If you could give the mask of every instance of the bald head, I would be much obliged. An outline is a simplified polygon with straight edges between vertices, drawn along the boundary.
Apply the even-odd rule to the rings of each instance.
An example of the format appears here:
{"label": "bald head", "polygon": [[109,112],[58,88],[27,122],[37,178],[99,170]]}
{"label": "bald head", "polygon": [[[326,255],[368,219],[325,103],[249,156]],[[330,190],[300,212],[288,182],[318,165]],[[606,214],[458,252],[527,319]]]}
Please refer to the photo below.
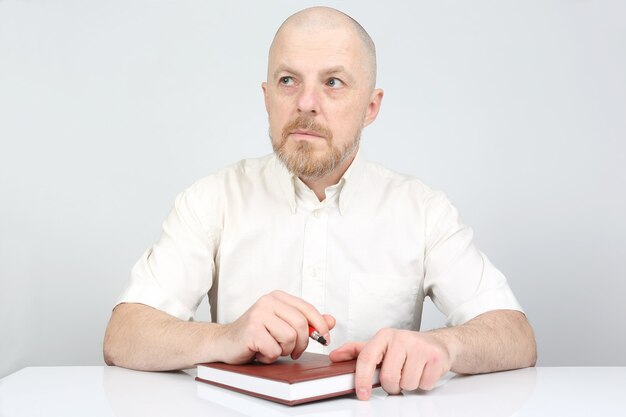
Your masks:
{"label": "bald head", "polygon": [[374,43],[369,35],[361,25],[355,20],[346,14],[335,9],[327,7],[312,7],[298,12],[292,15],[285,20],[276,33],[269,51],[269,59],[271,63],[276,45],[282,41],[284,37],[288,37],[292,31],[306,31],[313,34],[322,31],[343,31],[349,33],[359,40],[358,44],[360,45],[363,59],[363,66],[367,73],[369,79],[370,89],[374,89],[376,82],[376,53]]}

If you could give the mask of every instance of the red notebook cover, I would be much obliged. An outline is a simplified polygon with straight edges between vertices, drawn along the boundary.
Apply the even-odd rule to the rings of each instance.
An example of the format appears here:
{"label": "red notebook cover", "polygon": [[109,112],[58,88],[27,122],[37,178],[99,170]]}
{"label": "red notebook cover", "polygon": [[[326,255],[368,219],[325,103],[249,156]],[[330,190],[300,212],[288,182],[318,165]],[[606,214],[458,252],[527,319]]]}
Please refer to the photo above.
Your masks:
{"label": "red notebook cover", "polygon": [[[222,363],[208,363],[198,364],[199,369],[202,366],[271,380],[282,383],[293,384],[301,382],[347,374],[354,374],[356,367],[356,360],[333,363],[327,355],[306,352],[297,360],[292,360],[286,356],[271,364],[264,364],[257,362],[241,365],[233,365]],[[197,377],[196,380],[250,395],[290,405],[294,405],[332,397],[354,393],[354,388],[337,392],[330,392],[323,395],[293,400],[289,400],[273,397],[248,390],[207,380]],[[372,386],[380,386],[379,382]]]}

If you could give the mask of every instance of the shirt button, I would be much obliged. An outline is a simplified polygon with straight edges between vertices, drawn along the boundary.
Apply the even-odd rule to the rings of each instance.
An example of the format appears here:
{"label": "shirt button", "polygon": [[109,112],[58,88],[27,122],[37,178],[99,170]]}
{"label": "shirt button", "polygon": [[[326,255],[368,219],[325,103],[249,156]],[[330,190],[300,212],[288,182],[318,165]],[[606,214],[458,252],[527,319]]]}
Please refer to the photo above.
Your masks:
{"label": "shirt button", "polygon": [[314,211],[313,214],[315,218],[320,218],[322,213],[321,214],[322,210],[320,209],[318,209]]}

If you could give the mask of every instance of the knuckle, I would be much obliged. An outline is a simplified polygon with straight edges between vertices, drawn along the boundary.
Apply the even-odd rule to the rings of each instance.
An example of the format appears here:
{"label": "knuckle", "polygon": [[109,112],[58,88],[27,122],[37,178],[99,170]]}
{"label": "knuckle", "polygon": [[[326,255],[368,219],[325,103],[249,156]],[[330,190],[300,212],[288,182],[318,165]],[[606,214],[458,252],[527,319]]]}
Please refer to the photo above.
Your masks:
{"label": "knuckle", "polygon": [[275,360],[279,358],[281,356],[282,352],[282,348],[280,345],[276,345],[273,351],[272,352],[272,358]]}
{"label": "knuckle", "polygon": [[432,390],[435,384],[434,385],[434,381],[428,380],[423,380],[423,381],[419,383],[419,388],[424,390],[428,391]]}
{"label": "knuckle", "polygon": [[381,384],[385,385],[386,386],[398,386],[400,381],[400,377],[397,373],[385,371],[381,371],[380,374],[380,378]]}
{"label": "knuckle", "polygon": [[386,340],[389,344],[397,338],[397,333],[395,329],[391,328],[383,328],[379,330],[376,333],[374,338]]}
{"label": "knuckle", "polygon": [[373,358],[370,352],[366,350],[362,350],[359,355],[358,358],[358,360],[359,362],[368,364],[372,362],[373,362]]}
{"label": "knuckle", "polygon": [[258,361],[265,364],[269,364],[275,361],[276,359],[266,355],[258,355],[257,358]]}
{"label": "knuckle", "polygon": [[296,321],[295,325],[296,325],[298,329],[305,331],[308,329],[308,322],[306,318],[302,316],[300,316],[294,321]]}
{"label": "knuckle", "polygon": [[399,330],[395,332],[394,336],[399,339],[403,342],[409,342],[413,339],[413,335],[411,331],[403,330]]}
{"label": "knuckle", "polygon": [[383,337],[388,335],[390,329],[388,328],[380,328],[376,333],[375,337]]}
{"label": "knuckle", "polygon": [[280,356],[285,356],[290,354],[293,350],[293,344],[281,344],[281,349]]}
{"label": "knuckle", "polygon": [[280,290],[272,290],[268,295],[269,297],[274,298],[278,298],[284,295],[285,294],[284,291]]}
{"label": "knuckle", "polygon": [[384,391],[390,394],[398,394],[400,391],[400,389],[398,385],[396,385],[381,383],[381,385]]}
{"label": "knuckle", "polygon": [[290,327],[287,331],[287,341],[290,342],[294,342],[297,338],[297,332],[295,329],[291,328]]}
{"label": "knuckle", "polygon": [[316,312],[317,312],[317,310],[314,306],[314,305],[305,300],[301,298],[297,298],[296,300],[297,308],[302,310],[303,311],[308,314],[312,314]]}
{"label": "knuckle", "polygon": [[400,387],[403,390],[412,391],[417,389],[418,387],[418,383],[415,381],[408,381],[406,382],[401,382]]}
{"label": "knuckle", "polygon": [[264,307],[268,304],[271,303],[271,298],[272,298],[271,294],[266,294],[262,296],[258,299],[258,300],[253,307],[254,308],[255,307],[259,308],[259,307],[263,308]]}
{"label": "knuckle", "polygon": [[273,362],[277,360],[280,356],[282,352],[282,350],[279,346],[275,346],[277,347],[268,350],[264,355],[270,362]]}
{"label": "knuckle", "polygon": [[419,388],[426,390],[431,390],[435,387],[436,383],[443,374],[438,370],[431,369],[430,371],[423,374],[419,383]]}

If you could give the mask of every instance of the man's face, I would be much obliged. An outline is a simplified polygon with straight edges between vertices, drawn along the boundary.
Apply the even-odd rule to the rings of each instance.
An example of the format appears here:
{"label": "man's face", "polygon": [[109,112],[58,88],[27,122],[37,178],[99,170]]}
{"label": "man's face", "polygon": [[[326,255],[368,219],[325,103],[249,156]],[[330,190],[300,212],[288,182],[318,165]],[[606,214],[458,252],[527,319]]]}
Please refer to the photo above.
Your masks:
{"label": "man's face", "polygon": [[[292,172],[302,178],[319,179],[350,162],[356,153],[362,128],[373,121],[377,112],[383,92],[372,91],[370,75],[364,63],[366,59],[361,40],[353,32],[341,28],[329,30],[297,27],[284,29],[276,39],[270,55],[268,69],[268,80],[263,86],[266,107],[269,116],[270,136],[274,150]],[[372,105],[373,96],[377,98]]]}

